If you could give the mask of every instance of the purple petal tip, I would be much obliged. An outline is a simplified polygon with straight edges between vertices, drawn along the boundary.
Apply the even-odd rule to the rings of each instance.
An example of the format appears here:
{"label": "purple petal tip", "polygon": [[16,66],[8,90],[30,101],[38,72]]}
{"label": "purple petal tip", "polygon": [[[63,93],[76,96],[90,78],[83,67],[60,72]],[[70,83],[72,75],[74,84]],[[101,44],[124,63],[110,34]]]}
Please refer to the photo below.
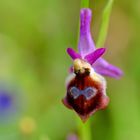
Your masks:
{"label": "purple petal tip", "polygon": [[[105,53],[106,49],[107,48],[100,48],[100,54],[101,54]],[[99,49],[98,48],[98,50],[99,50]]]}
{"label": "purple petal tip", "polygon": [[79,58],[81,58],[80,54],[79,54],[76,52],[71,48],[67,48],[67,52],[69,55],[73,60]]}
{"label": "purple petal tip", "polygon": [[92,16],[92,12],[91,9],[87,8],[82,8],[80,12],[81,13],[81,17],[85,15],[88,15],[86,16],[90,17]]}
{"label": "purple petal tip", "polygon": [[97,63],[93,64],[93,66],[95,70],[96,71],[100,74],[104,76],[107,76],[118,79],[122,76],[123,76],[123,71],[117,67],[111,64],[110,64],[105,60],[101,58],[97,61],[95,62]]}
{"label": "purple petal tip", "polygon": [[106,73],[108,77],[109,75],[110,77],[118,79],[122,76],[123,76],[123,71],[117,67],[110,64],[109,63],[107,70],[109,72]]}
{"label": "purple petal tip", "polygon": [[100,48],[91,53],[85,56],[85,58],[91,65],[105,53],[106,49],[104,48]]}

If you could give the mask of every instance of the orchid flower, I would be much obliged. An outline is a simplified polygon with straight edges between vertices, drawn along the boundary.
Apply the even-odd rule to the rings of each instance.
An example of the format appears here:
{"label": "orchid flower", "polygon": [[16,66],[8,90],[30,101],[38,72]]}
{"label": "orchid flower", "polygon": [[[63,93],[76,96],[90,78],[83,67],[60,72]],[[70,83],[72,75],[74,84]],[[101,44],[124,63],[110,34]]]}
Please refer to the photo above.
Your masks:
{"label": "orchid flower", "polygon": [[63,100],[64,105],[71,109],[74,109],[75,111],[80,117],[83,121],[86,121],[89,117],[90,116],[98,110],[100,109],[104,109],[108,104],[109,100],[108,96],[106,94],[106,81],[104,77],[102,76],[108,76],[114,78],[118,78],[122,75],[122,71],[118,68],[112,65],[102,58],[102,55],[105,53],[106,49],[104,48],[100,48],[96,49],[95,44],[92,38],[90,31],[90,26],[92,15],[92,11],[88,8],[82,8],[80,14],[80,34],[78,46],[78,53],[74,50],[71,48],[67,48],[67,52],[72,59],[73,61],[73,65],[71,69],[71,71],[66,83],[67,91],[66,97]]}

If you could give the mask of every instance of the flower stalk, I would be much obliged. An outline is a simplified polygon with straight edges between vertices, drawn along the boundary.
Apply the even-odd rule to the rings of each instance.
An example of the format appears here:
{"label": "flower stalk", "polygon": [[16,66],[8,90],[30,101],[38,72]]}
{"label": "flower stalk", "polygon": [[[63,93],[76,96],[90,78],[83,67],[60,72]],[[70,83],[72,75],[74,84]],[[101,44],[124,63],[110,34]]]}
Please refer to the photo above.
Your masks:
{"label": "flower stalk", "polygon": [[77,117],[78,130],[79,136],[79,140],[93,140],[92,137],[91,130],[90,121],[89,119],[86,123],[82,123],[80,119],[78,118]]}
{"label": "flower stalk", "polygon": [[110,16],[112,8],[113,2],[113,0],[108,0],[108,4],[107,2],[105,9],[104,7],[104,10],[102,14],[102,18],[99,34],[98,39],[96,45],[98,47],[102,47],[104,45],[106,38],[108,29]]}
{"label": "flower stalk", "polygon": [[81,3],[81,8],[88,8],[89,6],[89,0],[82,0]]}

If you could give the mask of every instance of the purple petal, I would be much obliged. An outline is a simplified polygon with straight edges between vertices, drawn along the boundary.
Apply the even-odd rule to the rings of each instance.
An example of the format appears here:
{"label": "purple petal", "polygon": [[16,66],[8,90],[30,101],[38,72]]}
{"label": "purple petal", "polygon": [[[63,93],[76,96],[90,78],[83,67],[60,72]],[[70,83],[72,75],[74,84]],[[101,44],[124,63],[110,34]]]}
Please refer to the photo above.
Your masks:
{"label": "purple petal", "polygon": [[97,60],[93,65],[94,68],[96,72],[104,76],[107,76],[118,79],[119,78],[123,75],[123,72],[118,68],[110,64],[105,60],[101,58]]}
{"label": "purple petal", "polygon": [[106,49],[104,48],[100,48],[91,53],[85,56],[85,58],[91,65],[99,58],[104,54]]}
{"label": "purple petal", "polygon": [[67,48],[67,52],[69,55],[73,60],[79,58],[81,58],[80,54],[79,54],[76,52],[71,48]]}
{"label": "purple petal", "polygon": [[86,8],[82,9],[81,8],[80,17],[80,36],[78,46],[78,50],[80,54],[82,57],[83,58],[88,54],[94,51],[95,49],[95,45],[92,39],[90,31],[90,24],[92,16],[92,13],[90,9]]}

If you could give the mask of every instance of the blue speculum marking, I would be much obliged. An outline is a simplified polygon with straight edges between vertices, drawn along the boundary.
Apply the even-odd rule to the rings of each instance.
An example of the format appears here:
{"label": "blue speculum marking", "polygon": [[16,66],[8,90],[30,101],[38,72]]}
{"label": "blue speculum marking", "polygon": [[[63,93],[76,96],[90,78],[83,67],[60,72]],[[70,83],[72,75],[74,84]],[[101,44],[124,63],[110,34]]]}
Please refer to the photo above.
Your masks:
{"label": "blue speculum marking", "polygon": [[82,95],[87,99],[85,100],[89,100],[97,94],[97,89],[96,89],[92,87],[88,87],[83,90],[81,90],[76,87],[71,87],[70,90],[70,95],[75,99],[76,99],[80,96]]}

